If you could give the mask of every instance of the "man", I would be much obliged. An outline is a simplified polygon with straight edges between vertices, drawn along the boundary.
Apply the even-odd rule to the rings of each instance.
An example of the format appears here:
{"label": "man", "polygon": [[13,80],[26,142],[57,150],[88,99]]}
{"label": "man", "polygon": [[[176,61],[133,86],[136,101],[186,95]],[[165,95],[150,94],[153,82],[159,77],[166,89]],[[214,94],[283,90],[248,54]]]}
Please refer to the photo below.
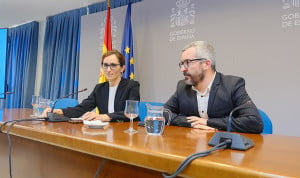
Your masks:
{"label": "man", "polygon": [[179,64],[180,69],[185,77],[185,79],[178,82],[176,91],[166,103],[165,107],[171,110],[173,114],[171,125],[196,128],[207,130],[226,130],[228,125],[229,115],[234,108],[241,107],[234,112],[231,126],[231,131],[236,132],[257,133],[261,133],[263,129],[263,122],[255,105],[251,100],[246,91],[244,79],[236,76],[224,75],[216,70],[215,53],[213,47],[205,41],[195,41],[186,46],[182,51],[181,60]]}

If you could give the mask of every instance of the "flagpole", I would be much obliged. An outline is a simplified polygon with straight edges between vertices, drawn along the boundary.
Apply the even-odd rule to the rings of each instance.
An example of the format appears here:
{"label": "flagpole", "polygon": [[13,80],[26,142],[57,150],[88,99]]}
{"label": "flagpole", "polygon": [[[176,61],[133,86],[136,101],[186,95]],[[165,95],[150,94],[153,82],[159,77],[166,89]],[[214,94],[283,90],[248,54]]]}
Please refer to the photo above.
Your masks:
{"label": "flagpole", "polygon": [[110,8],[110,0],[107,0],[107,8]]}
{"label": "flagpole", "polygon": [[[107,11],[105,27],[104,34],[104,38],[102,51],[102,55],[106,53],[108,51],[112,50],[112,42],[111,31],[110,14],[110,0],[107,0]],[[102,83],[107,81],[102,68],[100,70],[100,74],[99,78],[98,83]]]}
{"label": "flagpole", "polygon": [[[105,26],[103,44],[102,51],[102,55],[106,53],[111,50],[112,50],[112,40],[111,31],[110,14],[110,0],[107,0],[107,12]],[[98,83],[102,83],[107,81],[106,76],[105,78],[104,72],[101,66],[100,69],[100,73],[98,81]],[[101,113],[97,106],[96,111],[96,113]]]}

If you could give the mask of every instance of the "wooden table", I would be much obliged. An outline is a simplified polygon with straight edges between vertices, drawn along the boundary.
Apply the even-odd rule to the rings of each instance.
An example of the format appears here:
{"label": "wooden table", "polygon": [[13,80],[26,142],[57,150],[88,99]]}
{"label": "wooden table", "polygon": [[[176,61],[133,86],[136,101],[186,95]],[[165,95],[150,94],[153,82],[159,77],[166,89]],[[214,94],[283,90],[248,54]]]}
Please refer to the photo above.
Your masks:
{"label": "wooden table", "polygon": [[[105,129],[89,129],[81,124],[73,124],[66,122],[55,123],[40,121],[19,122],[11,128],[13,177],[18,178],[28,177],[33,178],[64,177],[81,178],[94,177],[97,168],[103,159],[108,160],[101,171],[100,177],[162,177],[161,172],[173,173],[181,162],[190,154],[207,150],[212,147],[206,145],[214,133],[195,129],[171,126],[166,126],[165,130],[162,136],[148,136],[143,127],[139,127],[134,123],[138,133],[132,135],[122,132],[129,127],[129,123],[110,123]],[[182,173],[181,176],[186,177],[220,177],[224,178],[245,177],[300,177],[300,138],[296,137],[276,135],[268,135],[244,134],[243,135],[254,140],[255,146],[247,151],[225,150],[217,151],[206,157],[194,160]],[[8,151],[6,134],[0,133],[0,177],[8,177]],[[32,111],[31,109],[5,109],[3,113],[2,121],[28,118]]]}

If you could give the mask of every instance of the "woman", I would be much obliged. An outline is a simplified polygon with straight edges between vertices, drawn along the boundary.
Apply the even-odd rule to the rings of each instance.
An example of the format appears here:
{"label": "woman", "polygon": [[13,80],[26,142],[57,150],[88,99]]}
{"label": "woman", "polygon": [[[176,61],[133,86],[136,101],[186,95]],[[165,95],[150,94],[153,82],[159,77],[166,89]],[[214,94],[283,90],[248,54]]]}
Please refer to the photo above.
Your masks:
{"label": "woman", "polygon": [[[115,121],[130,121],[124,115],[125,104],[126,100],[140,100],[139,85],[137,81],[130,80],[122,78],[122,74],[125,69],[125,61],[123,55],[119,51],[115,50],[111,50],[102,56],[102,60],[101,63],[107,82],[102,83],[96,85],[94,89],[87,99],[83,100],[82,103],[74,107],[70,107],[65,109],[54,109],[53,113],[64,115],[71,118],[82,117],[82,119],[87,120]],[[96,107],[100,110],[100,114],[91,111]],[[44,115],[51,110],[47,108],[44,112]]]}

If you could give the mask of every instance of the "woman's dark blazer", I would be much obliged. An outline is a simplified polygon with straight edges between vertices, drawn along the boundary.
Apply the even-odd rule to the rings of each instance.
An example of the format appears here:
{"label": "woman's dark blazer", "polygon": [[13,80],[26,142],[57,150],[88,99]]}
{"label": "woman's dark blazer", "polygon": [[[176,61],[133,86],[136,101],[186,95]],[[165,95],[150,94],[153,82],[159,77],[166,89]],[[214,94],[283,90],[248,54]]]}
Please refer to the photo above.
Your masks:
{"label": "woman's dark blazer", "polygon": [[112,119],[111,121],[129,121],[129,119],[125,117],[124,113],[125,105],[126,100],[140,100],[140,94],[139,90],[140,86],[139,82],[127,79],[122,78],[117,88],[114,104],[114,113],[108,113],[108,109],[109,87],[109,83],[105,82],[100,84],[97,84],[92,92],[88,97],[88,98],[83,100],[82,103],[74,107],[67,108],[63,110],[64,115],[68,117],[81,117],[85,112],[91,111],[97,107],[101,114],[105,114],[109,115]]}

